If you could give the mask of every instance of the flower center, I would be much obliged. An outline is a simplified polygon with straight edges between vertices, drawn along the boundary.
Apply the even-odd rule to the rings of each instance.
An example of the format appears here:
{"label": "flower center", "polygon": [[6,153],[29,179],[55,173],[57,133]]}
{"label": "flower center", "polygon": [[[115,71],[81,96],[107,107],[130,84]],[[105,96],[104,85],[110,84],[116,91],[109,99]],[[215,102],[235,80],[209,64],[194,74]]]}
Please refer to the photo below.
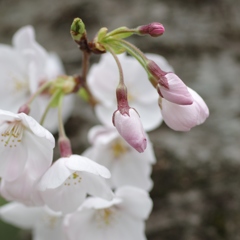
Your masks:
{"label": "flower center", "polygon": [[24,126],[22,125],[21,121],[14,121],[16,122],[12,122],[8,123],[8,127],[6,128],[4,132],[1,133],[1,142],[5,144],[4,145],[5,147],[9,146],[10,148],[13,147],[17,147],[17,145],[21,142],[23,135],[24,130]]}
{"label": "flower center", "polygon": [[129,149],[126,145],[121,139],[117,139],[112,145],[112,151],[115,158],[119,158],[122,155],[126,153]]}
{"label": "flower center", "polygon": [[64,183],[65,186],[68,186],[80,184],[82,180],[82,177],[78,174],[80,173],[75,172],[73,174],[72,172],[72,176],[71,174]]}
{"label": "flower center", "polygon": [[105,209],[101,209],[96,211],[96,220],[98,224],[99,227],[109,226],[113,220],[114,218],[114,209],[112,208],[107,208]]}

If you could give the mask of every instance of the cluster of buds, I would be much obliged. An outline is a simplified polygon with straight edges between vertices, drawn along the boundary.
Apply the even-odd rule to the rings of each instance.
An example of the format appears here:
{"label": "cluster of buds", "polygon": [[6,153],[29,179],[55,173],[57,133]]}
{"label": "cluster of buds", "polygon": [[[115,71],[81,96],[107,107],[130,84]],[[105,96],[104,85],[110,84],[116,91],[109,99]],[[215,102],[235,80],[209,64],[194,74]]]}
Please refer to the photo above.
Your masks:
{"label": "cluster of buds", "polygon": [[[10,99],[8,106],[0,107],[0,121],[1,139],[0,150],[2,154],[0,161],[0,194],[9,201],[18,201],[0,208],[0,217],[17,225],[33,229],[36,239],[66,239],[76,240],[82,238],[91,240],[96,239],[123,239],[127,240],[144,239],[144,222],[150,214],[152,203],[148,193],[151,189],[153,184],[150,177],[152,166],[156,161],[152,146],[146,132],[158,127],[161,121],[160,113],[168,126],[177,131],[187,131],[205,121],[209,114],[208,107],[200,96],[183,82],[160,57],[152,54],[143,54],[137,47],[125,40],[133,34],[140,35],[161,36],[165,30],[162,24],[156,22],[134,28],[121,27],[109,32],[107,28],[101,28],[93,40],[88,42],[85,26],[81,19],[75,18],[71,26],[70,32],[73,39],[83,53],[82,74],[75,76],[67,76],[63,72],[56,57],[50,55],[35,41],[33,28],[27,26],[14,35],[14,47],[0,45],[0,62],[6,66],[0,69],[2,76],[8,79],[9,69],[16,69],[11,80],[15,81],[15,75],[19,78],[15,84],[18,90],[23,88],[22,78],[27,77],[27,88],[16,97],[15,103]],[[75,93],[84,98],[94,107],[99,118],[107,126],[97,126],[90,130],[89,139],[92,146],[81,155],[74,154],[64,128],[64,120],[70,115],[73,103],[69,96]],[[100,63],[92,67],[87,77],[89,57],[92,54],[103,54]],[[53,162],[53,149],[55,145],[55,139],[52,134],[58,129],[60,158]],[[136,81],[127,82],[125,78],[126,68],[130,73],[131,79],[135,73]],[[16,88],[8,92],[0,94],[2,98],[14,95]],[[24,223],[18,221],[14,214],[24,216]],[[113,75],[117,72],[117,78],[105,77],[106,72],[110,76],[111,70]],[[106,109],[113,104],[109,119]],[[113,93],[116,102],[107,99]],[[43,123],[50,123],[49,130],[45,129]],[[21,75],[23,69],[30,70],[22,77]],[[146,79],[145,83],[140,82],[145,73]],[[25,100],[26,91],[31,94]],[[51,114],[56,114],[56,108],[58,117],[54,118]],[[43,215],[51,220],[45,222]],[[18,102],[19,95],[25,97]],[[128,236],[121,229],[127,229]],[[130,84],[135,91],[130,92]],[[111,182],[105,181],[112,176]],[[111,120],[111,127],[106,123]],[[101,88],[110,92],[105,93]],[[115,62],[112,66],[112,58]],[[58,119],[57,123],[52,119]]]}
{"label": "cluster of buds", "polygon": [[[159,105],[164,119],[167,125],[175,130],[182,131],[188,131],[193,127],[202,123],[205,121],[209,114],[208,108],[200,96],[193,93],[175,73],[163,71],[154,61],[148,58],[140,50],[124,39],[134,34],[143,35],[149,35],[153,37],[161,36],[165,30],[162,24],[155,22],[135,28],[120,27],[110,32],[108,32],[107,28],[101,28],[92,42],[88,42],[85,29],[84,31],[81,19],[75,19],[71,28],[72,37],[82,50],[85,51],[83,46],[87,46],[85,52],[91,51],[101,53],[110,52],[115,60],[119,71],[119,83],[116,92],[118,109],[113,113],[113,123],[123,138],[133,147],[139,152],[143,152],[146,147],[146,139],[144,136],[144,131],[136,108],[136,110],[129,106],[126,86],[124,82],[122,67],[117,55],[126,52],[137,60],[146,72],[149,80],[158,93],[159,95]],[[175,108],[178,110],[173,113],[171,108]],[[76,40],[76,35],[79,38]]]}

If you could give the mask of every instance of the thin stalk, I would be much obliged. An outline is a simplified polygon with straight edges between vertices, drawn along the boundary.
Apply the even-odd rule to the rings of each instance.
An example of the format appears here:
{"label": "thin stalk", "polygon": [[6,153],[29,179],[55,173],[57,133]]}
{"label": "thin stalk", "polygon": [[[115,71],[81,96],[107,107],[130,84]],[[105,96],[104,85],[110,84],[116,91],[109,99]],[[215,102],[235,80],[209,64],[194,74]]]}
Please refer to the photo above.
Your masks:
{"label": "thin stalk", "polygon": [[66,137],[67,139],[64,127],[63,119],[62,115],[62,111],[63,99],[64,96],[62,95],[59,100],[58,105],[58,123],[59,133],[59,137]]}
{"label": "thin stalk", "polygon": [[112,55],[113,56],[118,68],[119,72],[119,84],[125,85],[124,82],[123,72],[121,64],[118,58],[111,47],[108,45],[105,46],[107,49]]}
{"label": "thin stalk", "polygon": [[123,46],[130,55],[131,55],[138,60],[138,61],[147,72],[148,72],[146,68],[147,63],[145,62],[147,62],[147,58],[146,57],[137,47],[130,43],[122,39],[116,39],[112,38],[111,40],[109,37],[108,41],[111,42],[117,42],[121,44],[121,46]]}
{"label": "thin stalk", "polygon": [[94,107],[97,103],[97,101],[92,94],[88,86],[87,85],[87,75],[89,64],[89,56],[90,56],[89,52],[85,51],[83,51],[83,55],[82,70],[82,80],[81,84],[82,82],[82,87],[84,88],[88,95],[89,99],[89,103]]}
{"label": "thin stalk", "polygon": [[52,81],[47,81],[49,82],[45,82],[42,86],[40,86],[36,92],[32,95],[31,96],[27,102],[26,104],[29,105],[33,102],[36,97],[38,96],[52,84]]}
{"label": "thin stalk", "polygon": [[60,93],[61,90],[60,89],[54,93],[51,98],[46,108],[45,109],[45,110],[40,121],[40,123],[42,126],[44,122],[48,112],[51,107],[51,105],[56,96]]}

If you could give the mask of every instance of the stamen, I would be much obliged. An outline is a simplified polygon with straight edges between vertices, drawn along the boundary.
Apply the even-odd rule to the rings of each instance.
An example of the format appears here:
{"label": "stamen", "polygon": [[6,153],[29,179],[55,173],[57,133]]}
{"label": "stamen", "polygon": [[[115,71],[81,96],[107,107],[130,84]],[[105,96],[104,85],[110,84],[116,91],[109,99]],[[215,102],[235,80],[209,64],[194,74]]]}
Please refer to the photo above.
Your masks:
{"label": "stamen", "polygon": [[112,145],[112,150],[114,157],[114,158],[118,158],[122,155],[129,151],[129,149],[126,145],[121,139],[117,139]]}
{"label": "stamen", "polygon": [[16,122],[12,122],[8,123],[8,126],[4,132],[3,131],[1,135],[2,137],[1,142],[4,142],[4,145],[5,147],[8,146],[12,148],[13,146],[16,147],[17,145],[18,144],[10,145],[9,146],[9,142],[20,143],[22,139],[23,135],[24,127],[21,122],[22,121],[14,121]]}

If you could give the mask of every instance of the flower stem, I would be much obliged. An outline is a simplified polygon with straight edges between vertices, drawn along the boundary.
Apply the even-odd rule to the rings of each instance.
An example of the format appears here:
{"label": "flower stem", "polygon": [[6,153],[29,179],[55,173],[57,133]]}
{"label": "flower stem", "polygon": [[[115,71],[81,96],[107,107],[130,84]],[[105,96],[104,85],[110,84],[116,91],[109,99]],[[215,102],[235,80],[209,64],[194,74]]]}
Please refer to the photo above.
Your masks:
{"label": "flower stem", "polygon": [[46,82],[40,86],[36,92],[32,95],[31,96],[27,102],[26,104],[29,105],[34,101],[37,96],[38,96],[52,84],[52,81],[48,81]]}
{"label": "flower stem", "polygon": [[114,52],[112,48],[108,45],[105,46],[107,49],[112,55],[117,65],[119,72],[119,84],[125,85],[124,82],[123,72],[121,64],[117,56]]}
{"label": "flower stem", "polygon": [[83,51],[83,55],[82,70],[81,82],[81,86],[86,92],[87,93],[90,105],[94,107],[98,102],[97,101],[92,94],[87,84],[87,75],[89,64],[89,59],[90,53],[88,51],[84,50],[81,51]]}
{"label": "flower stem", "polygon": [[137,59],[137,60],[147,72],[148,72],[146,68],[147,63],[147,59],[146,57],[137,47],[130,43],[122,39],[118,39],[114,38],[110,39],[109,37],[108,42],[117,42],[126,49],[127,52],[135,58]]}
{"label": "flower stem", "polygon": [[40,121],[40,123],[42,126],[44,122],[46,117],[49,110],[52,106],[52,104],[53,102],[60,93],[61,91],[61,89],[57,90],[59,91],[55,91],[55,92],[52,96],[46,108],[45,109],[45,110]]}
{"label": "flower stem", "polygon": [[58,121],[59,135],[60,137],[64,137],[65,138],[66,136],[64,126],[62,115],[62,111],[63,99],[63,95],[59,98],[58,107]]}

